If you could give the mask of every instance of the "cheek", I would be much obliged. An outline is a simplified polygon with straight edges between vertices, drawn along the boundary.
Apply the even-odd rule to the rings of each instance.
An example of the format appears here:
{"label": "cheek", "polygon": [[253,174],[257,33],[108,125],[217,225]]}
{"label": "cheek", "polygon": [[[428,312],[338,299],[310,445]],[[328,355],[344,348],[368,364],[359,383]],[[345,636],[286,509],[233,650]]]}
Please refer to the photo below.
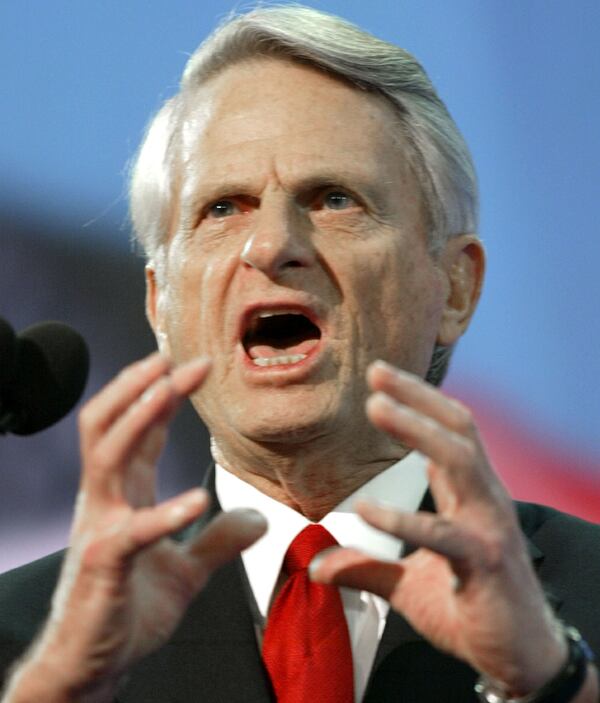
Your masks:
{"label": "cheek", "polygon": [[435,341],[443,307],[443,288],[437,270],[427,253],[406,249],[400,253],[396,248],[389,247],[384,251],[371,252],[356,263],[353,276],[354,288],[353,298],[357,321],[361,320],[362,329],[358,333],[362,339],[363,347],[376,354],[386,356],[389,360],[413,367],[415,371],[421,370],[422,358],[428,362],[431,349]]}
{"label": "cheek", "polygon": [[227,286],[232,274],[232,257],[207,255],[197,245],[183,244],[174,240],[170,247],[164,299],[164,316],[172,353],[175,360],[180,362],[211,351],[212,340],[218,338],[222,319],[223,301]]}
{"label": "cheek", "polygon": [[384,314],[395,311],[400,307],[407,309],[406,301],[414,296],[412,294],[417,283],[415,272],[415,262],[410,258],[402,255],[392,246],[367,249],[354,257],[351,263],[351,275],[347,277],[350,284],[347,293],[353,300],[358,311],[365,311],[370,314],[378,312]]}

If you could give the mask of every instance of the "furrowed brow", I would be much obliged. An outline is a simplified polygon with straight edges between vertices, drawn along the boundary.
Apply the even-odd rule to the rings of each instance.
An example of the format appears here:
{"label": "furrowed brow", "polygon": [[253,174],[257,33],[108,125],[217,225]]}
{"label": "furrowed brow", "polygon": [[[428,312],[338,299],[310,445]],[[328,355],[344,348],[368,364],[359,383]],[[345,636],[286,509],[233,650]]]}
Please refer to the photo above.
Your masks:
{"label": "furrowed brow", "polygon": [[202,211],[206,206],[219,200],[241,195],[250,195],[252,190],[249,183],[241,180],[237,181],[226,180],[201,183],[195,179],[189,182],[182,194],[182,220],[188,228],[194,228],[198,223],[198,219]]}
{"label": "furrowed brow", "polygon": [[294,182],[293,187],[294,193],[300,195],[314,193],[332,187],[338,187],[360,196],[364,197],[372,201],[378,201],[381,196],[378,192],[377,183],[363,173],[344,173],[333,171],[322,171],[318,173],[309,175]]}

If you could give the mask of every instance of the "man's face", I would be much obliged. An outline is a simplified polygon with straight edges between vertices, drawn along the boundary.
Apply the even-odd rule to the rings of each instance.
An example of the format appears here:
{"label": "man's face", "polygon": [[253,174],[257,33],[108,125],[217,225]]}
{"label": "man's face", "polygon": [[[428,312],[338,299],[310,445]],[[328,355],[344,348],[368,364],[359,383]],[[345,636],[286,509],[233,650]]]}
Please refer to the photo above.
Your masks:
{"label": "man's face", "polygon": [[378,357],[423,376],[427,370],[446,297],[442,274],[428,252],[424,210],[417,182],[407,162],[392,109],[383,101],[309,68],[279,60],[261,59],[231,66],[200,89],[199,108],[186,125],[188,172],[180,198],[178,219],[165,249],[161,270],[149,273],[149,315],[166,348],[177,363],[205,353],[213,358],[213,370],[204,386],[192,400],[217,441],[304,442],[320,438],[360,443],[366,394],[365,370]]}

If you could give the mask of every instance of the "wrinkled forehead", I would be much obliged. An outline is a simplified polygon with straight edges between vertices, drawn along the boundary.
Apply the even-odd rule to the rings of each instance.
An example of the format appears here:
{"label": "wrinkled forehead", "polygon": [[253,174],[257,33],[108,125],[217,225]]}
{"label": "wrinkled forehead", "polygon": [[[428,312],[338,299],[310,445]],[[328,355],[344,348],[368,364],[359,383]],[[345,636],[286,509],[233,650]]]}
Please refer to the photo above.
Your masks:
{"label": "wrinkled forehead", "polygon": [[402,156],[405,151],[398,115],[388,100],[306,65],[270,58],[258,58],[237,63],[227,67],[186,96],[186,111],[181,135],[182,159],[188,175],[206,178],[218,178],[245,159],[260,161],[276,154],[289,159],[291,168],[295,156],[304,165],[309,161],[317,171],[338,168],[364,174],[380,170],[389,158],[390,148],[397,152],[399,167],[407,162]]}
{"label": "wrinkled forehead", "polygon": [[199,138],[209,141],[214,139],[216,146],[226,134],[241,141],[275,137],[283,130],[288,136],[292,130],[301,132],[317,126],[330,128],[341,134],[359,123],[363,133],[385,134],[388,141],[398,138],[399,115],[387,99],[377,94],[360,89],[341,77],[329,74],[312,66],[293,61],[269,57],[255,57],[228,65],[186,95],[182,133],[183,146],[187,156],[196,148]]}

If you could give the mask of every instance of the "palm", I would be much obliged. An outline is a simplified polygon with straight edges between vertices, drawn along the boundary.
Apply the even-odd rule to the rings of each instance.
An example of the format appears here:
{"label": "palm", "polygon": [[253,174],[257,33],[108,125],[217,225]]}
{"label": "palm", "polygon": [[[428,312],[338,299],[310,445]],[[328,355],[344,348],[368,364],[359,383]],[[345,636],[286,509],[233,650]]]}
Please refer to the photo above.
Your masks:
{"label": "palm", "polygon": [[178,547],[167,539],[163,540],[135,558],[135,566],[129,576],[123,606],[122,625],[124,634],[127,638],[127,651],[134,653],[135,659],[151,651],[168,639],[177,625],[196,590],[201,587],[203,579],[201,574],[196,573],[192,574],[189,559],[180,551]]}

